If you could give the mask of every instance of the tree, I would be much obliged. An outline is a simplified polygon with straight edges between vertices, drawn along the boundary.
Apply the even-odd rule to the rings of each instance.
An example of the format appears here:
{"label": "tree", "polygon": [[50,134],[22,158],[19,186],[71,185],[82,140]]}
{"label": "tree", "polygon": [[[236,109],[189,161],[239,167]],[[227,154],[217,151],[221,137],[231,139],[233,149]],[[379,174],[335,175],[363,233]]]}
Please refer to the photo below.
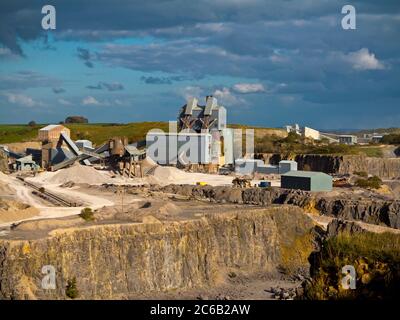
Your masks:
{"label": "tree", "polygon": [[37,125],[36,122],[32,120],[32,122],[31,120],[28,124],[28,126],[33,127],[35,127]]}
{"label": "tree", "polygon": [[78,298],[79,294],[77,287],[77,283],[76,278],[75,276],[72,280],[68,280],[67,282],[66,291],[65,289],[66,296],[72,299]]}
{"label": "tree", "polygon": [[287,137],[284,140],[283,138],[284,142],[291,144],[289,143],[294,143],[299,142],[299,140],[301,137],[295,132],[289,132]]}
{"label": "tree", "polygon": [[377,176],[373,176],[366,179],[359,179],[355,181],[355,185],[361,188],[365,188],[378,189],[380,188],[382,184],[382,180]]}
{"label": "tree", "polygon": [[82,116],[70,116],[66,118],[65,121],[66,124],[71,123],[88,123],[88,119]]}
{"label": "tree", "polygon": [[87,208],[82,209],[81,214],[80,212],[79,216],[86,221],[93,221],[94,219],[94,214],[91,208],[85,207]]}
{"label": "tree", "polygon": [[381,143],[386,144],[400,144],[400,134],[389,134],[384,136],[383,136],[381,140]]}

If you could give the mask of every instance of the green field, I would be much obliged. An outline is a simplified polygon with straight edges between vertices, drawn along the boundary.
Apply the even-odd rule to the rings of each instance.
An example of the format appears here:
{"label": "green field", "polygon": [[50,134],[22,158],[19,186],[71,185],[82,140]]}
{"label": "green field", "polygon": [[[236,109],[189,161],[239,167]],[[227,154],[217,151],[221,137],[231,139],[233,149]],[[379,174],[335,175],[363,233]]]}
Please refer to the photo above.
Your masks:
{"label": "green field", "polygon": [[[349,154],[363,154],[374,157],[383,157],[382,148],[376,145],[364,146],[353,146],[333,144],[329,145],[323,144],[311,144],[304,141],[298,137],[287,137],[286,130],[275,128],[270,128],[254,127],[236,124],[232,124],[228,126],[237,129],[255,129],[255,153],[262,153],[328,154],[342,155]],[[144,140],[147,132],[152,129],[160,129],[168,133],[168,122],[136,122],[138,123],[118,124],[105,123],[89,124],[62,124],[71,130],[71,136],[73,140],[84,139],[91,140],[95,145],[99,145],[111,138],[117,136],[124,136],[128,138],[129,143]],[[37,140],[38,130],[47,124],[35,125],[37,126],[19,125],[0,125],[0,144],[34,141]]]}
{"label": "green field", "polygon": [[[147,132],[151,129],[157,128],[166,131],[168,130],[168,122],[141,122],[139,123],[117,124],[62,124],[71,130],[71,136],[73,140],[82,139],[87,139],[98,145],[115,136],[124,136],[128,137],[129,142],[136,142],[144,139]],[[42,124],[31,127],[27,125],[0,125],[0,144],[32,141],[37,139],[38,130],[46,125]]]}
{"label": "green field", "polygon": [[[73,140],[82,139],[87,139],[98,145],[115,136],[124,136],[128,137],[129,142],[136,142],[144,139],[148,131],[152,129],[159,129],[168,132],[168,122],[136,122],[138,123],[118,124],[98,124],[62,124],[71,130],[71,136]],[[25,125],[0,125],[0,144],[32,141],[37,140],[38,130],[47,124],[41,124],[32,127]],[[282,129],[259,128],[255,128],[256,135],[264,136],[270,134],[285,134]],[[253,128],[255,127],[236,125],[233,124],[229,127],[244,129]]]}

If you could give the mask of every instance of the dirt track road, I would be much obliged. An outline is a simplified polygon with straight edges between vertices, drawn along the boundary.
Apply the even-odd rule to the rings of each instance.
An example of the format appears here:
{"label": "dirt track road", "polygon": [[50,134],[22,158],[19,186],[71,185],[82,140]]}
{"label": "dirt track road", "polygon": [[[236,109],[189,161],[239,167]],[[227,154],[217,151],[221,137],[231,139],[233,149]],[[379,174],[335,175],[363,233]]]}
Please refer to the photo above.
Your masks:
{"label": "dirt track road", "polygon": [[[16,191],[15,195],[17,200],[30,205],[39,209],[39,214],[33,217],[21,220],[4,223],[0,224],[0,227],[7,227],[13,223],[17,223],[23,221],[47,218],[57,218],[79,214],[84,207],[65,207],[47,206],[38,198],[32,195],[32,189],[26,186],[19,180],[12,176],[2,177],[2,181],[6,183]],[[46,189],[54,193],[65,196],[69,198],[78,200],[81,202],[85,203],[85,207],[89,207],[94,210],[104,206],[109,206],[114,205],[114,202],[97,196],[91,195],[65,188],[61,188],[56,185],[46,185]]]}

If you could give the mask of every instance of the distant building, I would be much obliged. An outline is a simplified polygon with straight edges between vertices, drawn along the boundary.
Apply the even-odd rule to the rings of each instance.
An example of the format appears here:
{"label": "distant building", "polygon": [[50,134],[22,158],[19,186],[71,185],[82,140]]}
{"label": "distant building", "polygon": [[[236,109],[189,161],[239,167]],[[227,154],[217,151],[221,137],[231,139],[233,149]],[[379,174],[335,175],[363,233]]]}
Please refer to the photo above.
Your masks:
{"label": "distant building", "polygon": [[293,132],[299,135],[301,135],[301,130],[299,125],[297,124],[293,124],[295,125],[288,125],[284,126],[284,128],[288,133]]}
{"label": "distant building", "polygon": [[319,140],[321,139],[319,131],[308,127],[304,127],[303,131],[303,135],[305,138],[309,138],[315,140]]}
{"label": "distant building", "polygon": [[326,133],[321,133],[320,131],[320,139],[323,140],[323,139],[327,141],[329,143],[339,143],[339,141],[337,137],[337,135]]}
{"label": "distant building", "polygon": [[383,135],[374,135],[371,137],[371,141],[375,143],[377,143],[381,142],[381,141],[383,137]]}
{"label": "distant building", "polygon": [[357,143],[357,136],[353,135],[338,135],[339,143],[345,144],[352,145]]}
{"label": "distant building", "polygon": [[307,138],[315,140],[319,140],[321,139],[321,135],[319,131],[311,128],[309,127],[301,127],[297,124],[293,124],[295,125],[287,125],[284,127],[285,129],[288,133],[292,132]]}
{"label": "distant building", "polygon": [[281,176],[281,187],[287,189],[298,189],[308,191],[332,191],[332,177],[329,175],[321,172],[303,171],[291,171]]}

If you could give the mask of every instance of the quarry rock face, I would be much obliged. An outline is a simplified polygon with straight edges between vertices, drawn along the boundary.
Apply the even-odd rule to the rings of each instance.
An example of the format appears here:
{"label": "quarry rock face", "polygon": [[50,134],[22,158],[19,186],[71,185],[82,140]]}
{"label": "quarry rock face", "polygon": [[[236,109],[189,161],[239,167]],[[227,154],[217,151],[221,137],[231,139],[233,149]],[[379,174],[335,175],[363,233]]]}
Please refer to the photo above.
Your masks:
{"label": "quarry rock face", "polygon": [[[299,251],[291,250],[297,239],[309,234],[314,225],[299,207],[281,206],[264,209],[247,210],[220,214],[210,214],[197,220],[158,223],[101,225],[52,231],[47,237],[33,240],[0,240],[0,299],[66,299],[66,284],[76,277],[76,288],[79,293],[79,298],[96,299],[123,298],[132,294],[215,285],[228,270],[237,269],[248,272],[271,271],[286,261],[300,261],[296,257]],[[42,279],[46,276],[41,272],[45,265],[55,266],[56,289],[42,289]]]}
{"label": "quarry rock face", "polygon": [[339,199],[333,200],[320,199],[315,207],[323,213],[332,215],[338,218],[349,220],[358,220],[374,224],[383,224],[390,227],[400,229],[400,201],[393,201],[389,202],[383,201],[366,200],[362,201],[342,200]]}
{"label": "quarry rock face", "polygon": [[301,169],[307,166],[313,171],[320,171],[328,173],[347,174],[351,174],[358,171],[364,171],[372,175],[375,175],[380,177],[389,179],[394,178],[398,178],[400,175],[400,158],[380,158],[368,157],[361,155],[348,155],[342,156],[320,155],[297,155],[294,160],[298,162]]}
{"label": "quarry rock face", "polygon": [[[292,159],[298,163],[298,169],[303,170],[307,169],[313,171],[319,171],[327,173],[340,174],[351,174],[358,171],[365,171],[372,175],[376,175],[382,178],[390,179],[400,177],[400,158],[381,158],[367,157],[363,155],[342,155],[344,156],[327,155],[301,154],[296,156]],[[267,163],[276,164],[284,158],[281,154],[258,154],[256,158],[263,158]]]}
{"label": "quarry rock face", "polygon": [[354,200],[350,199],[345,199],[341,196],[333,197],[326,197],[318,193],[296,190],[292,190],[277,188],[246,188],[242,189],[238,188],[218,187],[207,186],[203,187],[187,185],[170,185],[161,189],[165,192],[190,196],[194,198],[206,198],[216,202],[226,202],[268,206],[275,204],[288,204],[301,207],[306,211],[331,216],[338,218],[350,220],[357,220],[374,224],[382,224],[394,228],[400,229],[400,201],[396,200],[385,200],[366,198]]}

